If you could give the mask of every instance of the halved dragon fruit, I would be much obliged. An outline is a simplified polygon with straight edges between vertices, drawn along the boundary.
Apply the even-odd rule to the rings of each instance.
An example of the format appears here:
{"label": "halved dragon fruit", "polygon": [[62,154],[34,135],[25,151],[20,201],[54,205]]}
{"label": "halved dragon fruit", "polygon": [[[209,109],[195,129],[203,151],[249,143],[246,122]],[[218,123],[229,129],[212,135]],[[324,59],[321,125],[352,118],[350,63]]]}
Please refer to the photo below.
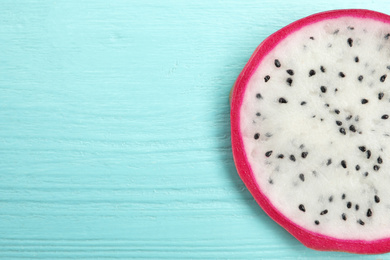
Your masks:
{"label": "halved dragon fruit", "polygon": [[266,213],[305,245],[313,249],[343,251],[357,253],[381,253],[390,252],[390,16],[369,10],[337,10],[316,14],[292,23],[267,38],[256,50],[236,81],[231,99],[231,116],[232,146],[236,166],[242,179],[256,200]]}

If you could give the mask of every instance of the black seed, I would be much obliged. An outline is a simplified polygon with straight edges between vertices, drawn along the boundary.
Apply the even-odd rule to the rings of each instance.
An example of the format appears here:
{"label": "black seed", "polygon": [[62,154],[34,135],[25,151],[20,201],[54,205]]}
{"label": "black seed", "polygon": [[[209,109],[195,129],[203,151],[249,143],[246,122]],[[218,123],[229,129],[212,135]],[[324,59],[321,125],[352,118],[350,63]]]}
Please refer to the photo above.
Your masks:
{"label": "black seed", "polygon": [[331,106],[330,105],[326,103],[325,106],[327,107]]}
{"label": "black seed", "polygon": [[271,184],[273,184],[273,180],[271,179],[268,180],[269,184],[273,185]]}
{"label": "black seed", "polygon": [[288,101],[284,98],[280,97],[282,98],[279,98],[279,103],[287,103]]}
{"label": "black seed", "polygon": [[347,208],[351,208],[352,207],[352,203],[350,202],[347,203]]}
{"label": "black seed", "polygon": [[261,134],[257,133],[254,135],[254,139],[257,139],[255,140],[259,139],[260,135]]}
{"label": "black seed", "polygon": [[360,170],[360,166],[358,165],[356,165],[355,168],[358,172]]}
{"label": "black seed", "polygon": [[314,37],[310,37],[311,40],[314,40]]}
{"label": "black seed", "polygon": [[270,76],[268,75],[267,74],[264,78],[265,82],[268,82],[270,80]]}
{"label": "black seed", "polygon": [[262,97],[263,96],[259,93],[257,93],[256,96],[256,98],[261,99]]}
{"label": "black seed", "polygon": [[306,158],[308,154],[308,152],[302,152],[301,156],[302,158]]}
{"label": "black seed", "polygon": [[383,82],[384,82],[387,76],[386,73],[384,76],[383,74],[380,78],[380,81]]}
{"label": "black seed", "polygon": [[333,111],[337,114],[340,114],[340,110],[336,109]]}
{"label": "black seed", "polygon": [[329,202],[332,202],[333,200],[333,196],[330,196],[329,198]]}
{"label": "black seed", "polygon": [[386,114],[384,114],[384,116],[383,114],[381,118],[385,120],[389,118],[390,117]]}
{"label": "black seed", "polygon": [[309,73],[309,77],[313,76],[317,73],[313,70],[310,70]]}
{"label": "black seed", "polygon": [[346,221],[347,219],[346,214],[344,213],[341,215],[343,220]]}
{"label": "black seed", "polygon": [[359,57],[357,55],[355,58],[355,62],[359,62]]}
{"label": "black seed", "polygon": [[360,121],[359,120],[359,116],[356,116],[355,119],[356,122]]}
{"label": "black seed", "polygon": [[289,160],[290,158],[290,160],[295,162],[296,160],[295,156],[294,155],[290,155]]}
{"label": "black seed", "polygon": [[276,67],[280,67],[281,65],[280,61],[277,59],[275,59],[274,63]]}
{"label": "black seed", "polygon": [[260,117],[261,115],[262,114],[258,112],[257,111],[256,116]]}
{"label": "black seed", "polygon": [[366,151],[366,147],[364,146],[360,146],[358,147],[360,151],[365,152]]}
{"label": "black seed", "polygon": [[330,159],[329,158],[326,164],[328,167],[332,162],[332,160]]}
{"label": "black seed", "polygon": [[336,124],[339,126],[343,125],[342,124],[342,122],[337,120],[336,119]]}
{"label": "black seed", "polygon": [[307,104],[307,102],[303,101],[301,103],[302,106]]}
{"label": "black seed", "polygon": [[372,216],[372,212],[371,209],[368,209],[366,215],[368,216],[366,217],[371,217]]}
{"label": "black seed", "polygon": [[371,151],[369,150],[367,150],[366,154],[367,152],[367,159],[370,159],[371,155]]}
{"label": "black seed", "polygon": [[327,89],[325,86],[321,86],[320,88],[322,93],[326,93]]}
{"label": "black seed", "polygon": [[366,177],[370,174],[367,172],[365,172],[364,175]]}
{"label": "black seed", "polygon": [[339,76],[343,78],[345,77],[345,74],[343,72],[339,72]]}
{"label": "black seed", "polygon": [[380,202],[380,198],[376,195],[374,197],[375,202],[378,203]]}
{"label": "black seed", "polygon": [[286,82],[287,82],[289,86],[291,86],[293,81],[291,78],[287,78]]}
{"label": "black seed", "polygon": [[346,197],[346,195],[344,194],[342,194],[342,199],[345,199]]}
{"label": "black seed", "polygon": [[343,160],[342,159],[341,164],[343,168],[347,168],[347,164],[345,160]]}
{"label": "black seed", "polygon": [[369,102],[367,99],[362,99],[361,102],[363,104],[365,104]]}
{"label": "black seed", "polygon": [[286,70],[287,73],[292,76],[293,74],[294,76],[294,71],[290,69]]}
{"label": "black seed", "polygon": [[346,120],[350,120],[352,117],[352,115],[350,115],[346,117]]}
{"label": "black seed", "polygon": [[266,157],[270,157],[273,151],[271,150],[272,151],[267,151],[265,154]]}
{"label": "black seed", "polygon": [[354,27],[348,26],[347,28],[350,30],[354,30]]}
{"label": "black seed", "polygon": [[381,164],[383,163],[383,161],[381,157],[378,157],[377,160],[378,163]]}
{"label": "black seed", "polygon": [[377,171],[381,168],[377,165],[374,165],[373,168],[376,172]]}
{"label": "black seed", "polygon": [[336,92],[339,90],[336,88],[333,90]]}
{"label": "black seed", "polygon": [[344,128],[340,128],[339,130],[341,134],[342,133],[344,135],[346,135],[346,132]]}
{"label": "black seed", "polygon": [[298,208],[300,209],[298,210],[300,210],[304,212],[305,212],[305,208],[303,204],[300,204]]}
{"label": "black seed", "polygon": [[302,182],[306,181],[305,180],[304,174],[300,173],[302,174],[299,174],[299,177]]}
{"label": "black seed", "polygon": [[351,125],[349,128],[350,131],[355,132],[356,132],[356,129],[354,125]]}
{"label": "black seed", "polygon": [[280,159],[283,159],[284,157],[284,155],[283,154],[279,154],[277,157]]}
{"label": "black seed", "polygon": [[387,34],[386,34],[384,38],[387,40],[389,39],[390,35],[390,33],[389,33]]}
{"label": "black seed", "polygon": [[390,70],[390,66],[385,67]]}
{"label": "black seed", "polygon": [[381,92],[378,94],[378,99],[381,100],[383,98],[384,94],[385,93]]}
{"label": "black seed", "polygon": [[361,225],[364,225],[365,224],[360,218],[357,222]]}
{"label": "black seed", "polygon": [[320,214],[320,215],[324,215],[328,213],[328,210],[324,209],[326,210],[323,210]]}
{"label": "black seed", "polygon": [[362,81],[363,80],[363,76],[361,74],[358,78],[359,81]]}
{"label": "black seed", "polygon": [[317,225],[319,225],[321,223],[317,220],[316,220],[313,222]]}
{"label": "black seed", "polygon": [[321,72],[325,73],[324,72],[326,71],[324,67],[322,65],[320,68]]}
{"label": "black seed", "polygon": [[353,43],[353,40],[350,38],[349,37],[347,41],[349,46],[352,47]]}
{"label": "black seed", "polygon": [[355,206],[355,210],[358,211],[359,209],[359,205],[357,203]]}
{"label": "black seed", "polygon": [[339,30],[340,29],[336,29],[333,34],[338,34]]}

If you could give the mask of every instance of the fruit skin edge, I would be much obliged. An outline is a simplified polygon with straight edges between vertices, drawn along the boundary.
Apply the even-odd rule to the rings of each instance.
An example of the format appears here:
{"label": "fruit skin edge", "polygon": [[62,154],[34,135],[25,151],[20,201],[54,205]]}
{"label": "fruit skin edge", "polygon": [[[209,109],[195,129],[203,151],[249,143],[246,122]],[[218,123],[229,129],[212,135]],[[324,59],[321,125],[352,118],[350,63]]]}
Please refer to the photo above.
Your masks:
{"label": "fruit skin edge", "polygon": [[390,252],[390,238],[369,241],[361,240],[349,240],[339,239],[323,235],[306,229],[292,222],[273,206],[266,196],[262,192],[256,181],[245,153],[240,131],[240,111],[246,87],[251,77],[264,57],[282,40],[292,33],[303,27],[319,21],[346,16],[361,18],[368,18],[390,24],[390,16],[374,11],[362,9],[342,9],[323,12],[311,15],[296,21],[282,28],[265,39],[256,49],[235,82],[229,96],[231,108],[230,114],[231,120],[231,132],[232,150],[235,164],[240,177],[252,195],[260,206],[269,216],[303,244],[308,247],[316,250],[325,251],[337,251],[361,254],[378,254]]}

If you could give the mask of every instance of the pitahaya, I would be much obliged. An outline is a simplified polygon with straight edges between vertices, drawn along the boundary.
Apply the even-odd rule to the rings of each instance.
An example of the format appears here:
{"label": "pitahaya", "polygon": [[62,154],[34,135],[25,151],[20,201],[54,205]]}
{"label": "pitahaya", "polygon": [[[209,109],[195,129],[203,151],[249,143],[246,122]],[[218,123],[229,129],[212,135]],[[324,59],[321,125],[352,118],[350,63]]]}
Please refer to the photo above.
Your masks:
{"label": "pitahaya", "polygon": [[268,215],[304,244],[312,249],[342,251],[356,253],[381,253],[390,252],[390,16],[369,10],[336,10],[316,14],[290,24],[270,36],[257,48],[235,83],[231,99],[231,122],[233,155],[240,176],[256,200]]}

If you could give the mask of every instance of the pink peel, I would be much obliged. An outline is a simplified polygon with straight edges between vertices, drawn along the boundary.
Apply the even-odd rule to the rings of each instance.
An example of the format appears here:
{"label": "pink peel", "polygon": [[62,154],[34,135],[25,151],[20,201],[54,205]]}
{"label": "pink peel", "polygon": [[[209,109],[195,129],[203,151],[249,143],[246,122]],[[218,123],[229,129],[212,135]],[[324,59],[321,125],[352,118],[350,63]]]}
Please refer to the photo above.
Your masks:
{"label": "pink peel", "polygon": [[276,32],[264,40],[256,49],[234,84],[231,97],[231,128],[232,148],[235,164],[238,171],[239,175],[257,202],[268,215],[276,222],[283,227],[297,239],[306,246],[315,250],[328,251],[339,251],[363,254],[377,254],[390,252],[390,238],[369,241],[359,240],[347,240],[334,238],[310,231],[298,225],[291,221],[273,206],[261,190],[255,178],[244,149],[244,145],[240,128],[240,109],[242,105],[244,94],[249,81],[257,68],[264,58],[279,42],[292,33],[310,24],[321,21],[341,17],[350,17],[367,18],[383,22],[390,24],[390,16],[385,14],[373,11],[361,9],[344,9],[324,12],[312,15],[294,22]]}

